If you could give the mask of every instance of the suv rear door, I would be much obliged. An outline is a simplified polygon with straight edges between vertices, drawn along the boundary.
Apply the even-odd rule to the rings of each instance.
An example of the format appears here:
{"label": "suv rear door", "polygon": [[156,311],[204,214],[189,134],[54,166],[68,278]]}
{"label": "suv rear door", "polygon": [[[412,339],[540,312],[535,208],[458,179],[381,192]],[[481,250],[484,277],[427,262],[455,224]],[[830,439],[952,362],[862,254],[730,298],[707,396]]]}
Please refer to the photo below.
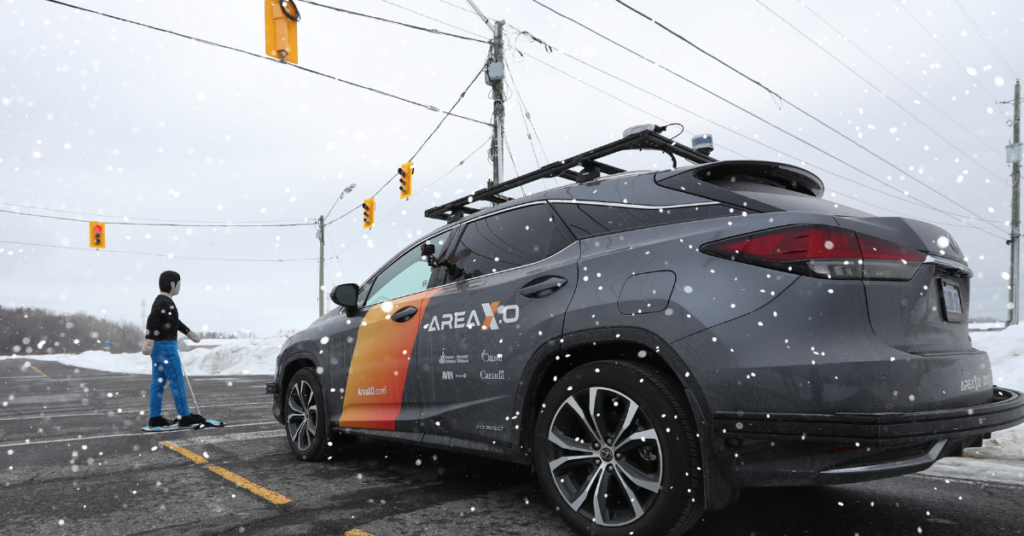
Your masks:
{"label": "suv rear door", "polygon": [[427,442],[449,444],[456,438],[499,445],[511,445],[516,419],[513,400],[529,357],[542,345],[561,336],[565,314],[577,283],[579,245],[546,203],[541,202],[493,214],[464,224],[457,242],[440,262],[447,263],[444,285],[434,290],[422,320],[416,346],[417,375],[422,405],[421,421]]}

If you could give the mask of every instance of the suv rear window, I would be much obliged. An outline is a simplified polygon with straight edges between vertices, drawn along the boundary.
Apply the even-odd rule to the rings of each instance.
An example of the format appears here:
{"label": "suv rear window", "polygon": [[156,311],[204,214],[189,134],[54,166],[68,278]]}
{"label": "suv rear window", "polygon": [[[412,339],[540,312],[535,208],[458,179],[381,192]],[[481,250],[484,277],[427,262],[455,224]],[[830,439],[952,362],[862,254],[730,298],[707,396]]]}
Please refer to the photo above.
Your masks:
{"label": "suv rear window", "polygon": [[675,223],[728,216],[731,207],[720,204],[710,204],[702,206],[667,207],[628,207],[617,205],[579,202],[575,203],[553,202],[556,212],[567,224],[578,239],[584,239],[592,236]]}

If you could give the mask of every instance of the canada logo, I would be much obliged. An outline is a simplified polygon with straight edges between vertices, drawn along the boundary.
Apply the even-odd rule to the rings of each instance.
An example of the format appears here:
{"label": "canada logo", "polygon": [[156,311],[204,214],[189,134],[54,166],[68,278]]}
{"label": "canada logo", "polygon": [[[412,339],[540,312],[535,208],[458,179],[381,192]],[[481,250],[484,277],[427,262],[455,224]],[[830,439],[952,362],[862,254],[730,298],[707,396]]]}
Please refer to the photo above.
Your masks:
{"label": "canada logo", "polygon": [[[429,331],[435,331],[447,329],[459,329],[466,328],[471,329],[479,326],[481,330],[499,330],[499,324],[509,324],[516,323],[519,318],[519,305],[500,306],[500,302],[481,303],[484,320],[480,322],[480,316],[475,310],[465,311],[441,315],[440,319],[435,315],[428,324],[423,327]],[[502,317],[500,322],[498,316]]]}

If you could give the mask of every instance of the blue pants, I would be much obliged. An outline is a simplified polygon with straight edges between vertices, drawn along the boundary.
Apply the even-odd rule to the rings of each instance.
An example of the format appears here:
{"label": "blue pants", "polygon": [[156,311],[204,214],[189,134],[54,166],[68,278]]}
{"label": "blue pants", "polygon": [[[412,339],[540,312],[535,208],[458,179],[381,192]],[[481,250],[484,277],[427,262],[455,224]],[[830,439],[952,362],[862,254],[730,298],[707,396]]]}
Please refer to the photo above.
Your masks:
{"label": "blue pants", "polygon": [[185,388],[185,382],[176,341],[155,341],[151,357],[153,366],[150,396],[150,417],[159,417],[162,413],[162,404],[164,387],[166,384],[170,388],[178,415],[185,416],[190,414]]}

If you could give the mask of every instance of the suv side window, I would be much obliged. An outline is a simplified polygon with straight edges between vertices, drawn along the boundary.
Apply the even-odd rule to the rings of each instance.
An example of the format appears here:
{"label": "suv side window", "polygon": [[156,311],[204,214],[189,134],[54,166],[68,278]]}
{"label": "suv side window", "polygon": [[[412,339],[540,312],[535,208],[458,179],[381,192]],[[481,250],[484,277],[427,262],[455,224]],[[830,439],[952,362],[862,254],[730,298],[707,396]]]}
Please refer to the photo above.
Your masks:
{"label": "suv side window", "polygon": [[697,220],[729,216],[731,207],[719,204],[700,206],[641,208],[577,202],[579,203],[552,203],[557,213],[567,224],[577,238],[582,239],[592,236],[641,228]]}
{"label": "suv side window", "polygon": [[420,246],[424,244],[434,244],[439,251],[446,242],[451,230],[418,244],[403,255],[380,273],[369,287],[369,296],[364,305],[369,306],[386,301],[420,292],[427,289],[432,269],[429,265],[426,258],[421,255]]}
{"label": "suv side window", "polygon": [[448,269],[447,282],[469,279],[534,263],[550,256],[570,245],[574,240],[556,218],[547,204],[537,204],[500,213],[466,224],[465,229],[448,262],[452,264]]}

